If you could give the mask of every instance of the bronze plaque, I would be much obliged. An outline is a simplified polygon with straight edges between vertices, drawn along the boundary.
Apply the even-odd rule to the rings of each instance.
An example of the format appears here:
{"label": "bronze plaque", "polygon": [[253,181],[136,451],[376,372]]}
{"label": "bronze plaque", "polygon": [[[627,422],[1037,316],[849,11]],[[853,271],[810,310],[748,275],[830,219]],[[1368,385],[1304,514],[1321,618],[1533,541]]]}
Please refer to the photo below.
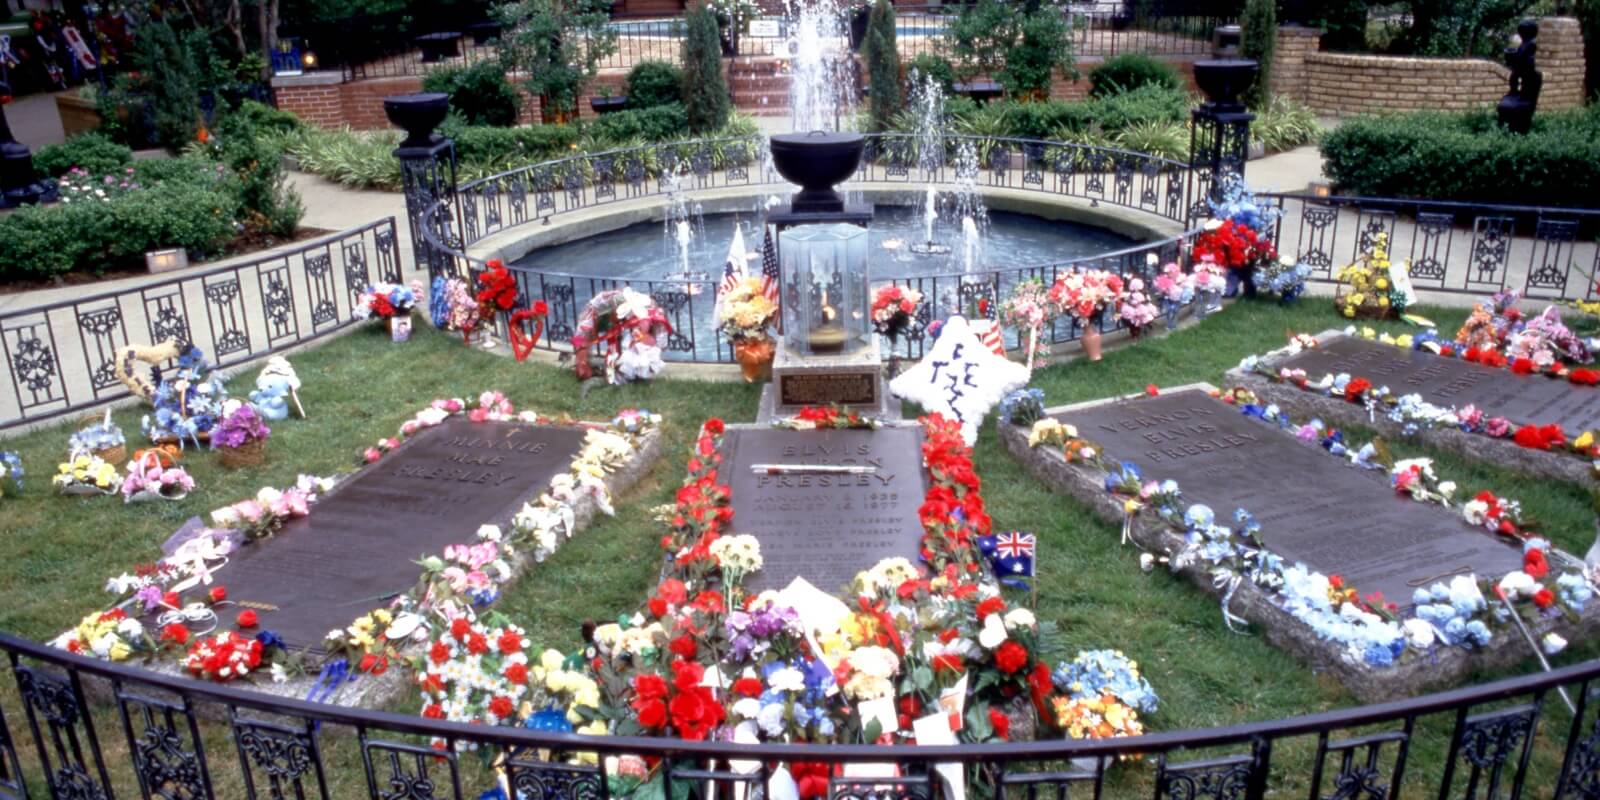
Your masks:
{"label": "bronze plaque", "polygon": [[[923,531],[917,512],[924,499],[926,484],[921,462],[922,428],[909,426],[864,430],[800,431],[730,427],[724,441],[734,513],[732,528],[735,533],[755,535],[760,541],[765,566],[745,582],[751,592],[785,588],[798,575],[830,594],[847,586],[857,573],[888,557],[901,556],[917,563]],[[807,465],[858,466],[872,468],[870,473],[849,474],[790,471],[754,473],[753,464],[799,467]]]}
{"label": "bronze plaque", "polygon": [[779,375],[779,404],[787,406],[825,406],[831,404],[866,406],[876,406],[879,401],[877,390],[878,380],[875,373],[858,372],[854,373],[798,373]]}
{"label": "bronze plaque", "polygon": [[1235,509],[1245,508],[1260,522],[1265,544],[1291,565],[1297,561],[1329,576],[1339,575],[1365,595],[1380,590],[1386,599],[1408,607],[1414,589],[1459,573],[1472,572],[1495,578],[1521,567],[1521,551],[1462,521],[1456,512],[1398,496],[1383,472],[1362,470],[1270,425],[1251,419],[1200,390],[1191,389],[1062,413],[1055,416],[1078,427],[1081,436],[1100,443],[1110,457],[1136,463],[1147,479],[1175,479],[1187,502],[1209,505],[1222,523],[1231,522]]}
{"label": "bronze plaque", "polygon": [[[309,515],[286,524],[272,539],[241,548],[215,576],[238,606],[257,609],[261,628],[277,632],[289,646],[320,649],[324,636],[414,586],[422,570],[414,561],[441,554],[447,545],[473,543],[480,524],[506,524],[527,500],[537,497],[556,474],[566,470],[585,438],[582,428],[539,426],[514,422],[473,422],[458,416],[419,433],[379,461],[356,473],[313,506]],[[223,612],[223,623],[231,623],[234,614]]]}
{"label": "bronze plaque", "polygon": [[1375,387],[1387,386],[1396,394],[1420,394],[1425,401],[1446,407],[1472,404],[1490,416],[1502,416],[1518,424],[1557,424],[1572,433],[1600,427],[1600,390],[1536,375],[1519,375],[1507,370],[1346,336],[1340,337],[1280,362],[1274,366],[1303,369],[1312,382],[1326,374],[1346,373],[1371,380]]}

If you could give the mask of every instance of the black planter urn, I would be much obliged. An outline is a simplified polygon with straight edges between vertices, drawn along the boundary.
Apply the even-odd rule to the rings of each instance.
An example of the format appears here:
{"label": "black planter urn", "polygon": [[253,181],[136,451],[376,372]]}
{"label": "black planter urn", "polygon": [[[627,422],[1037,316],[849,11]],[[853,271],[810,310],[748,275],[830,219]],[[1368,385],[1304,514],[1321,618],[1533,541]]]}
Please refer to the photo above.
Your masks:
{"label": "black planter urn", "polygon": [[441,139],[433,132],[448,114],[448,95],[444,93],[418,93],[385,97],[383,104],[385,113],[391,123],[407,132],[407,137],[400,144],[400,148],[430,147]]}
{"label": "black planter urn", "polygon": [[815,131],[808,133],[791,133],[772,136],[770,146],[774,167],[785,179],[802,187],[792,198],[792,210],[796,213],[831,213],[844,211],[844,200],[833,187],[851,177],[857,171],[866,142],[860,133]]}
{"label": "black planter urn", "polygon": [[1259,69],[1258,62],[1248,59],[1214,59],[1194,62],[1194,75],[1195,83],[1207,97],[1206,109],[1217,112],[1241,112],[1246,110],[1240,96],[1255,82]]}

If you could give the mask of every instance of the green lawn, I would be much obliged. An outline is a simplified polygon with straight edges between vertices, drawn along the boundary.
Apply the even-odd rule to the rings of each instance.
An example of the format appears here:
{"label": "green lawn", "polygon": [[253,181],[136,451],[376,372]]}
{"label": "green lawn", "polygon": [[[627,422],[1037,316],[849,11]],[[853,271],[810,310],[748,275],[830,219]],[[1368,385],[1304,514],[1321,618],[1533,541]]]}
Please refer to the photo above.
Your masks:
{"label": "green lawn", "polygon": [[[113,498],[61,498],[50,494],[49,478],[64,453],[68,426],[31,433],[4,444],[19,451],[29,472],[27,490],[3,504],[0,630],[47,639],[105,603],[104,579],[159,555],[159,545],[184,519],[248,495],[260,486],[290,484],[297,473],[325,473],[354,466],[359,453],[437,395],[470,396],[490,387],[506,392],[520,408],[599,419],[622,407],[645,407],[665,415],[665,456],[634,491],[616,500],[617,517],[601,519],[505,595],[500,607],[527,627],[537,642],[566,649],[579,643],[579,623],[632,611],[656,578],[659,532],[649,508],[669,501],[681,477],[687,444],[704,417],[753,422],[759,389],[742,384],[665,380],[619,388],[599,387],[583,395],[569,370],[469,351],[455,338],[422,329],[407,344],[393,345],[377,330],[363,330],[292,358],[305,384],[302,396],[312,419],[277,424],[265,466],[237,474],[222,471],[210,454],[194,454],[185,463],[200,486],[180,504],[125,506]],[[1083,648],[1116,647],[1136,658],[1162,698],[1161,710],[1146,721],[1153,731],[1265,720],[1356,703],[1331,680],[1318,677],[1253,633],[1233,634],[1224,627],[1214,598],[1163,572],[1141,573],[1136,550],[1119,546],[1117,529],[1031,479],[1003,447],[991,426],[981,436],[975,457],[997,530],[1024,529],[1040,535],[1040,619],[1059,623],[1061,656]],[[1244,356],[1283,345],[1287,331],[1315,332],[1341,324],[1325,298],[1309,298],[1294,307],[1242,302],[1196,326],[1110,352],[1098,363],[1074,360],[1037,371],[1034,381],[1052,405],[1141,390],[1147,384],[1217,383]],[[1431,454],[1468,495],[1484,487],[1524,501],[1559,546],[1582,553],[1590,544],[1593,519],[1585,487],[1529,478],[1399,442],[1398,454]],[[1412,780],[1437,777],[1448,728],[1424,724],[1413,747]],[[1149,769],[1120,770],[1112,788],[1146,791]],[[1315,745],[1311,740],[1275,750],[1275,760],[1301,761]],[[1420,309],[1452,332],[1465,314],[1456,310]],[[1274,786],[1299,794],[1306,773],[1274,776]],[[1577,645],[1559,659],[1566,664],[1600,652],[1593,645]],[[139,411],[116,414],[125,431],[137,436]],[[1565,725],[1565,716],[1547,705],[1546,725]],[[1560,755],[1540,750],[1539,764],[1546,769]],[[253,373],[237,378],[237,392],[253,385]]]}

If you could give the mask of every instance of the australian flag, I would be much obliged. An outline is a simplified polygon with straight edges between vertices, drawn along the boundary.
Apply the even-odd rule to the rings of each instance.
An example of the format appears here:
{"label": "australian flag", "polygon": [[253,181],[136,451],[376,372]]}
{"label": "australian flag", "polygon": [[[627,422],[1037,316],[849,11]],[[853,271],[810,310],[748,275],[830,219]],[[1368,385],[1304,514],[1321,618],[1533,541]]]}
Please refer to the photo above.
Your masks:
{"label": "australian flag", "polygon": [[988,560],[994,573],[1004,582],[1009,578],[1033,577],[1035,561],[1037,540],[1035,535],[1018,531],[1012,531],[979,538],[977,542],[980,550]]}

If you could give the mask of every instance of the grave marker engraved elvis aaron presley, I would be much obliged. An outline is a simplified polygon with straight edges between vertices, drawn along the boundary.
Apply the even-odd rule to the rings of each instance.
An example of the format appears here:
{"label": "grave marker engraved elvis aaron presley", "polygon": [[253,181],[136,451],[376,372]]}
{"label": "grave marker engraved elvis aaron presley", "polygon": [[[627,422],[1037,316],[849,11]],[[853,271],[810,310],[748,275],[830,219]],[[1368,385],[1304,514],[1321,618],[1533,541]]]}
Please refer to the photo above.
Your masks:
{"label": "grave marker engraved elvis aaron presley", "polygon": [[1364,595],[1381,591],[1386,600],[1408,607],[1414,588],[1471,571],[1482,577],[1497,577],[1521,567],[1521,551],[1466,523],[1453,511],[1396,495],[1384,473],[1364,471],[1327,454],[1316,444],[1297,441],[1292,434],[1252,419],[1196,388],[1079,409],[1055,415],[1078,428],[1080,435],[1103,446],[1108,456],[1137,464],[1147,480],[1176,479],[1187,503],[1202,503],[1212,508],[1221,523],[1231,523],[1235,509],[1246,508],[1261,524],[1265,545],[1291,565],[1298,561],[1329,576],[1339,575]]}
{"label": "grave marker engraved elvis aaron presley", "polygon": [[1324,375],[1346,373],[1369,380],[1377,387],[1388,386],[1394,394],[1418,394],[1428,402],[1445,407],[1473,405],[1490,416],[1502,416],[1518,424],[1558,424],[1566,431],[1579,432],[1600,426],[1600,390],[1538,375],[1518,375],[1503,368],[1496,368],[1424,352],[1412,351],[1359,338],[1340,336],[1279,362],[1274,366],[1305,370],[1308,380],[1319,381]]}
{"label": "grave marker engraved elvis aaron presley", "polygon": [[[760,541],[764,567],[745,581],[750,592],[785,588],[797,575],[830,594],[848,585],[858,571],[868,569],[884,558],[901,556],[917,562],[923,530],[917,513],[927,487],[921,461],[922,430],[915,426],[896,426],[870,430],[798,431],[729,427],[723,441],[733,508],[732,533],[755,535]],[[806,465],[865,467],[868,471],[857,474],[805,472]],[[793,469],[753,473],[752,465],[782,465]]]}
{"label": "grave marker engraved elvis aaron presley", "polygon": [[[415,560],[440,555],[447,545],[474,543],[481,524],[506,524],[525,502],[538,496],[581,448],[584,432],[581,428],[540,426],[514,422],[474,422],[458,417],[421,431],[377,462],[356,473],[312,507],[309,516],[288,522],[273,538],[237,551],[215,577],[239,606],[257,609],[261,628],[277,632],[290,647],[320,647],[325,634],[374,609],[415,585],[421,571]],[[222,611],[222,622],[232,623],[232,613]]]}

